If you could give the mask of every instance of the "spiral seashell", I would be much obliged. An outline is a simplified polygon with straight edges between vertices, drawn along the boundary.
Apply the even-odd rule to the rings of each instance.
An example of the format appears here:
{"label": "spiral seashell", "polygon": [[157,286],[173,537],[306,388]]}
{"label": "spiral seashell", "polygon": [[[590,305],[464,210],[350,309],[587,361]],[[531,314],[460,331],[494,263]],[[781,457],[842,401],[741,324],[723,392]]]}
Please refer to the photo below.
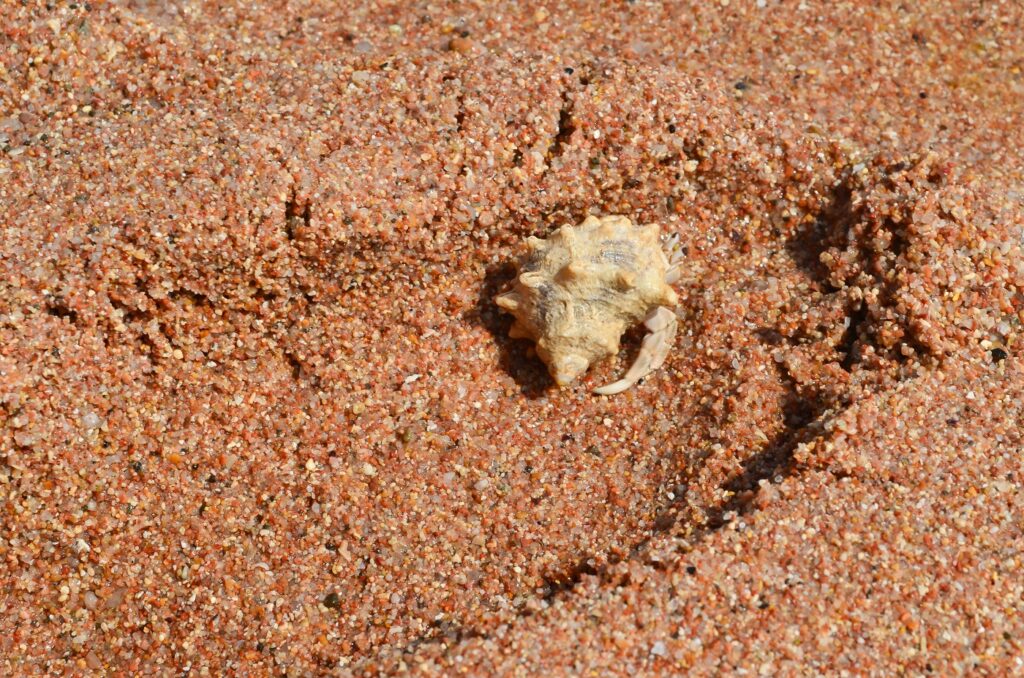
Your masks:
{"label": "spiral seashell", "polygon": [[[495,298],[496,304],[516,317],[509,336],[534,340],[539,357],[544,361],[556,383],[562,388],[570,384],[596,362],[619,353],[621,335],[630,327],[642,321],[660,307],[674,307],[678,297],[666,280],[671,265],[661,246],[659,225],[636,226],[625,216],[589,217],[576,226],[564,225],[547,239],[532,237],[527,240],[527,250],[518,263],[518,275],[510,289]],[[672,315],[671,330],[676,329]]]}

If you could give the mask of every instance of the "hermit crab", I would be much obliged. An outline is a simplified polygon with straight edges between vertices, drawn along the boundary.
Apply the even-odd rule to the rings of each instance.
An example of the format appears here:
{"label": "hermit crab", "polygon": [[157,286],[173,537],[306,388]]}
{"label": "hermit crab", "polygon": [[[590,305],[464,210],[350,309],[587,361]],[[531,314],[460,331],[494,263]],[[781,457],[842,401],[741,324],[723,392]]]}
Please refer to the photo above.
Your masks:
{"label": "hermit crab", "polygon": [[679,277],[679,256],[674,239],[668,239],[669,256],[663,251],[659,224],[636,226],[625,216],[588,217],[578,225],[564,225],[546,239],[528,237],[527,250],[518,263],[518,274],[510,289],[494,298],[496,304],[516,317],[509,336],[534,340],[537,353],[560,388],[567,386],[597,361],[618,354],[622,334],[641,320],[649,331],[634,362],[622,379],[594,390],[597,394],[610,395],[622,392],[664,363],[675,336],[677,322],[673,309],[679,299],[671,286]]}

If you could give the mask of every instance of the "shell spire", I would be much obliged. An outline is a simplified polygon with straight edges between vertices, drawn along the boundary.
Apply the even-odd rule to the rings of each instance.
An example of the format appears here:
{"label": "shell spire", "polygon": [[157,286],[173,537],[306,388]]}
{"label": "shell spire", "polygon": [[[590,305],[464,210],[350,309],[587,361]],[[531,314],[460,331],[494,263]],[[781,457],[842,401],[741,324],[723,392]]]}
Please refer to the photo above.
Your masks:
{"label": "shell spire", "polygon": [[546,241],[542,239],[535,236],[529,236],[526,241],[527,247],[532,251],[536,251],[544,249],[547,245]]}
{"label": "shell spire", "polygon": [[572,225],[565,225],[560,228],[556,234],[561,245],[565,250],[571,260],[577,258],[580,245],[576,230]]}

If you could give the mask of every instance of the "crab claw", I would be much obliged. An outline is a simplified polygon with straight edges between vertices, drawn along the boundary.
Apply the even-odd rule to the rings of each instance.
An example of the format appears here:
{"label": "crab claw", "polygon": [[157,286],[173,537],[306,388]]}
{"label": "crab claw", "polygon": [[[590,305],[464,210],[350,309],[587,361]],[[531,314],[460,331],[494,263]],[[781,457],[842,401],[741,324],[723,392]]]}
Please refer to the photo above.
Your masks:
{"label": "crab claw", "polygon": [[659,368],[665,361],[674,339],[677,326],[677,320],[674,312],[667,307],[659,306],[650,312],[643,323],[650,332],[643,340],[638,356],[623,378],[611,384],[595,389],[594,393],[602,395],[614,395],[627,389],[654,370]]}

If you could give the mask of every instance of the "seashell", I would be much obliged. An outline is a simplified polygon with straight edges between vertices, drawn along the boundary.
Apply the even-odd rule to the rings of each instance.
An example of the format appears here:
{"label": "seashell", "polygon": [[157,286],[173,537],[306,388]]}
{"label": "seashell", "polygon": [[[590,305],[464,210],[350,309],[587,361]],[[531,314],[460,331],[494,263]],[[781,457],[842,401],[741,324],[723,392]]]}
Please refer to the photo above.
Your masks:
{"label": "seashell", "polygon": [[622,334],[630,327],[643,320],[651,330],[634,365],[621,381],[596,390],[604,395],[620,392],[663,363],[676,331],[675,314],[670,310],[679,300],[669,284],[676,278],[677,259],[670,259],[662,249],[658,224],[636,226],[626,216],[588,217],[577,226],[564,225],[546,240],[534,237],[527,239],[527,250],[518,263],[518,276],[509,290],[495,297],[495,304],[516,317],[509,336],[534,340],[538,356],[544,361],[558,386],[567,387],[593,364],[618,353]]}

